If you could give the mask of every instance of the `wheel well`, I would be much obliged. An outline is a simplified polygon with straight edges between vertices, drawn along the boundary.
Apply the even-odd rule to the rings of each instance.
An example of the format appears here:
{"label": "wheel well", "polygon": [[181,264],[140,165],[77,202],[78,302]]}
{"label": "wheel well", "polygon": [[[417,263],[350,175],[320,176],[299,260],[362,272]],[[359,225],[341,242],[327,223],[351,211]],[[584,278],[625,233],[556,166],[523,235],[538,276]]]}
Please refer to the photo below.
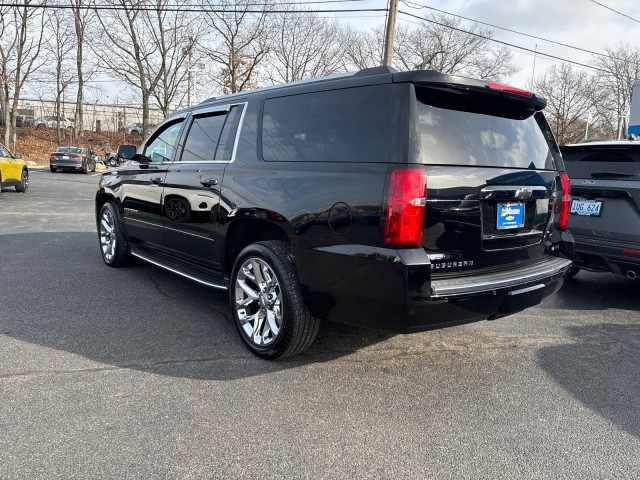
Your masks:
{"label": "wheel well", "polygon": [[114,200],[112,196],[108,195],[109,194],[101,193],[103,194],[99,194],[96,198],[95,205],[96,210],[95,211],[96,218],[96,222],[98,221],[97,218],[100,211],[103,205],[108,202]]}
{"label": "wheel well", "polygon": [[224,270],[226,275],[230,275],[233,264],[239,253],[247,246],[253,243],[270,240],[281,240],[290,243],[288,236],[282,228],[268,221],[253,219],[235,220],[229,228],[226,237]]}

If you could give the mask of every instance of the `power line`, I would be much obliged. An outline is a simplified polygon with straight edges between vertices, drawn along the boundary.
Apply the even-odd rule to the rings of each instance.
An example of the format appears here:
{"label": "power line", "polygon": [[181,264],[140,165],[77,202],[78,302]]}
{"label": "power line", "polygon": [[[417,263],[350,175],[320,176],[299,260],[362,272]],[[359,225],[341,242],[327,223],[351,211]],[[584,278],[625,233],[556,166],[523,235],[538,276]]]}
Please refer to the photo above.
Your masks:
{"label": "power line", "polygon": [[[214,13],[237,13],[276,14],[295,13],[307,14],[308,10],[287,9],[252,9],[222,8],[224,5],[217,4],[211,8],[201,7],[193,8],[189,5],[141,6],[103,5],[96,6],[82,5],[42,4],[18,3],[0,3],[0,8],[5,7],[26,8],[52,10],[69,10],[73,9],[103,11],[171,12]],[[350,9],[315,9],[311,11],[315,13],[386,12],[387,8],[372,8],[358,9],[352,8]],[[320,3],[331,3],[347,1],[365,1],[363,0],[329,0],[317,1],[314,2],[310,1],[303,4]],[[297,2],[287,2],[279,5],[304,5]],[[256,5],[266,6],[266,3]]]}
{"label": "power line", "polygon": [[631,20],[635,22],[640,23],[640,20],[634,18],[626,14],[614,9],[595,0],[589,0],[592,2],[602,7],[618,14]]}
{"label": "power line", "polygon": [[496,43],[504,45],[521,50],[538,54],[539,55],[569,63],[581,66],[582,67],[604,73],[609,73],[605,70],[597,67],[566,59],[562,57],[544,53],[539,51],[536,52],[532,49],[524,47],[511,43],[498,40],[491,37],[448,25],[403,11],[399,11],[399,13],[427,22],[474,36]]}
{"label": "power line", "polygon": [[[583,48],[534,35],[508,28],[478,20],[461,15],[449,12],[428,6],[419,4],[415,2],[409,2],[405,0],[401,1],[411,8],[432,10],[447,15],[459,18],[479,24],[502,30],[535,39],[562,46],[568,48],[578,50],[587,53],[612,59],[619,60],[615,57]],[[416,8],[409,4],[411,4],[418,5]]]}

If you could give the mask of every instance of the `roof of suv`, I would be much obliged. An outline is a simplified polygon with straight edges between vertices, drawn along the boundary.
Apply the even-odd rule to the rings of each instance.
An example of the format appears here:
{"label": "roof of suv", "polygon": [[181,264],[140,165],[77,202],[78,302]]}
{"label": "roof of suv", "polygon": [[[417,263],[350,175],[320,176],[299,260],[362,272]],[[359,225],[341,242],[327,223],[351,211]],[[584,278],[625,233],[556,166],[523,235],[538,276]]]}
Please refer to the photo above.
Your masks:
{"label": "roof of suv", "polygon": [[373,76],[388,75],[391,82],[410,82],[424,84],[458,86],[476,90],[487,89],[487,93],[500,93],[528,100],[536,110],[542,110],[546,105],[546,100],[526,91],[491,82],[465,77],[440,73],[434,70],[422,70],[399,72],[391,67],[383,66],[364,69],[356,72],[347,72],[266,87],[210,98],[204,101],[200,105],[204,105],[222,100],[231,100],[245,97],[252,94],[288,88],[297,86]]}

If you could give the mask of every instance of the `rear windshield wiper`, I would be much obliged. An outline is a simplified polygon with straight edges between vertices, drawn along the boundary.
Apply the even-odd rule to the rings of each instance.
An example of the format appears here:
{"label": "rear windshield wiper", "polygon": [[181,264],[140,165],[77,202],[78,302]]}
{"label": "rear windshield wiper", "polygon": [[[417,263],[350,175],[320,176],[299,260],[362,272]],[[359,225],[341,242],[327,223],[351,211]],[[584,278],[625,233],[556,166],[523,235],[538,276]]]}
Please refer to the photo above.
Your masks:
{"label": "rear windshield wiper", "polygon": [[607,172],[592,172],[591,175],[594,178],[619,177],[631,177],[635,176],[634,174],[622,172],[613,172],[609,171]]}

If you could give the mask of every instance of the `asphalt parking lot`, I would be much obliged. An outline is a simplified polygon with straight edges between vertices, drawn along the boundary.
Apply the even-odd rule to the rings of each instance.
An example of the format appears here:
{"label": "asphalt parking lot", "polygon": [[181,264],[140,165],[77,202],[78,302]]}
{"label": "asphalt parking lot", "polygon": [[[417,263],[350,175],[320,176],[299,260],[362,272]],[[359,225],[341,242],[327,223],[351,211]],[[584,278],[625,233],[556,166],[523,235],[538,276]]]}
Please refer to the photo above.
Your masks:
{"label": "asphalt parking lot", "polygon": [[556,295],[537,307],[508,318],[410,335],[392,335],[325,324],[315,344],[302,355],[282,362],[265,362],[245,350],[228,313],[227,296],[146,264],[112,270],[101,261],[93,216],[93,202],[98,176],[33,170],[29,193],[0,192],[0,479],[27,478],[327,478],[584,479],[637,478],[640,467],[640,282],[612,275],[582,272]]}

